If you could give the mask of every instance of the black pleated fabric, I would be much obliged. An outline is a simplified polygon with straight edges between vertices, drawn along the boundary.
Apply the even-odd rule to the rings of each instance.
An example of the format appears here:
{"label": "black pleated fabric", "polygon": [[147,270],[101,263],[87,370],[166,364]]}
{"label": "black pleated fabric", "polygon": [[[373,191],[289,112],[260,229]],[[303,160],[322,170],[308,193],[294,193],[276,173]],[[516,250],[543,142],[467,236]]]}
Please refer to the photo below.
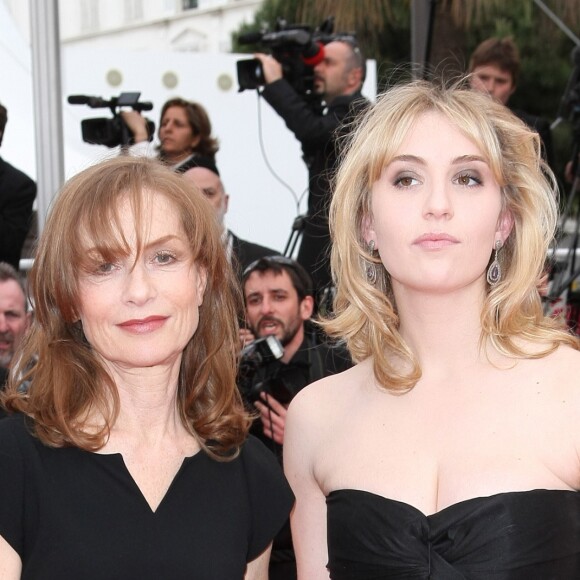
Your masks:
{"label": "black pleated fabric", "polygon": [[565,580],[580,579],[580,493],[566,490],[538,490],[505,493],[467,500],[450,506],[428,517],[412,506],[368,492],[356,490],[336,490],[327,496],[327,514],[329,561],[328,566],[332,580],[397,580],[401,579],[460,580]]}

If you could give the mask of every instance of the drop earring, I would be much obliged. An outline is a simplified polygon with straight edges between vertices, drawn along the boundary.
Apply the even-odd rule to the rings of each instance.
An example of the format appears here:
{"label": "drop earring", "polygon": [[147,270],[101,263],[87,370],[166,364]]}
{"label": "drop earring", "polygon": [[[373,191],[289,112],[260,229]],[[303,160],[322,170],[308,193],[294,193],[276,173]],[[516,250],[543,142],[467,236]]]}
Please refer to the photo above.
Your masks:
{"label": "drop earring", "polygon": [[494,259],[490,265],[487,271],[487,281],[490,286],[495,286],[501,279],[502,272],[498,257],[499,252],[503,245],[501,240],[497,240],[495,244],[495,250]]}
{"label": "drop earring", "polygon": [[[376,284],[378,276],[377,265],[372,262],[366,262],[366,276],[367,280],[370,284],[374,286]],[[375,250],[375,243],[372,239],[368,244],[368,251],[371,256],[374,256]]]}

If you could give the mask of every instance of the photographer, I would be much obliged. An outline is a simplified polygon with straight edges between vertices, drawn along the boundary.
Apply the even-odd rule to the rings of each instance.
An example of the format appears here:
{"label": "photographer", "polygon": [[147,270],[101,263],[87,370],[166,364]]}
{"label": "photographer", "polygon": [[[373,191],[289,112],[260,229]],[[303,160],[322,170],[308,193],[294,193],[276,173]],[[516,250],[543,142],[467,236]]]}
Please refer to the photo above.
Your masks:
{"label": "photographer", "polygon": [[[312,314],[314,302],[310,278],[302,266],[295,261],[283,256],[271,256],[262,258],[249,265],[243,273],[243,290],[248,328],[241,331],[242,342],[247,343],[257,339],[243,350],[240,368],[239,386],[246,404],[255,406],[261,414],[252,427],[252,433],[262,439],[273,451],[281,462],[286,409],[291,399],[305,386],[324,377],[348,369],[352,364],[346,349],[321,341],[309,327],[309,319]],[[297,578],[289,521],[275,539],[270,564],[270,580],[288,580]],[[283,350],[279,359],[276,354],[256,361],[253,348],[259,340],[273,336],[277,338]]]}
{"label": "photographer", "polygon": [[[200,157],[207,158],[215,162],[215,155],[219,147],[218,140],[212,136],[212,126],[208,115],[204,107],[198,103],[179,98],[174,98],[167,101],[162,108],[158,135],[160,143],[158,147],[158,158],[176,171],[181,173],[182,166]],[[146,154],[148,150],[149,138],[146,120],[139,112],[132,110],[122,110],[121,115],[123,120],[133,135],[134,144],[130,148],[131,154]],[[193,165],[189,163],[188,168]]]}
{"label": "photographer", "polygon": [[309,172],[309,190],[307,216],[297,259],[312,277],[317,296],[331,282],[328,252],[330,240],[328,224],[328,206],[330,198],[330,177],[336,168],[338,151],[337,142],[346,125],[368,104],[360,92],[365,78],[365,62],[360,50],[352,37],[344,37],[330,42],[324,46],[324,58],[314,68],[314,90],[324,101],[326,108],[321,111],[314,108],[300,95],[284,77],[282,65],[274,58],[265,54],[255,54],[256,58],[261,61],[265,83],[262,94],[266,100],[281,117],[302,145],[303,157]]}

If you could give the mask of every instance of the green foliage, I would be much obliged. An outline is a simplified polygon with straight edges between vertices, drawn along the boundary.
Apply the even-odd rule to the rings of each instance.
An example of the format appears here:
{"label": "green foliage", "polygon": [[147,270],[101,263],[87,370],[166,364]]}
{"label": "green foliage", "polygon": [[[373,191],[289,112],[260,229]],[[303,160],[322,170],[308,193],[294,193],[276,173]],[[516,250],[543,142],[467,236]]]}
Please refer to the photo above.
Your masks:
{"label": "green foliage", "polygon": [[[521,71],[516,92],[510,99],[511,106],[545,118],[552,121],[557,117],[561,99],[572,70],[570,56],[574,44],[531,0],[523,0],[516,2],[507,2],[495,8],[492,15],[472,30],[465,45],[468,54],[483,40],[491,36],[512,36],[518,45],[521,59]],[[553,138],[556,162],[555,172],[562,177],[565,163],[570,158],[571,144],[571,128],[566,120],[553,133]]]}

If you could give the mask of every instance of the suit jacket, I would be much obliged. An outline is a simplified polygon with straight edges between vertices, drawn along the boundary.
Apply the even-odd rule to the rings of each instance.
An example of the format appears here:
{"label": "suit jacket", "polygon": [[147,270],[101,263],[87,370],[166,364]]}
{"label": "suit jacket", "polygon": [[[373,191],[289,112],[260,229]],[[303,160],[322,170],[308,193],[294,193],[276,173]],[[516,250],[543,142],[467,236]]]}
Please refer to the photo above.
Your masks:
{"label": "suit jacket", "polygon": [[0,261],[6,261],[18,269],[20,257],[24,242],[30,227],[33,211],[33,203],[35,199],[37,190],[35,182],[24,173],[5,161],[0,156]]}
{"label": "suit jacket", "polygon": [[234,266],[239,274],[240,278],[243,270],[253,262],[263,257],[267,256],[280,255],[280,252],[274,250],[239,238],[233,232],[229,231],[232,246],[232,261]]}

